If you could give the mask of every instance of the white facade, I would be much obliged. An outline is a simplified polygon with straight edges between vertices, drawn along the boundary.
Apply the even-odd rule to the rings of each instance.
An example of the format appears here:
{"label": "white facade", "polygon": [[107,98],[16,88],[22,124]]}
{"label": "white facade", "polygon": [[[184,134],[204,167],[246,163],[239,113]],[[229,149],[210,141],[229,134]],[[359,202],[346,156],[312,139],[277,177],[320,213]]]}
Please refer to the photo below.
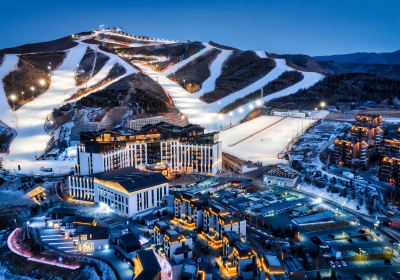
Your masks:
{"label": "white facade", "polygon": [[304,112],[303,112],[296,110],[284,110],[282,111],[278,110],[274,110],[273,113],[274,116],[291,117],[300,118],[304,118],[308,115]]}
{"label": "white facade", "polygon": [[169,184],[167,183],[162,184],[131,192],[128,192],[124,189],[120,187],[116,187],[111,183],[87,177],[75,176],[70,176],[68,179],[69,195],[77,199],[93,201],[99,203],[103,203],[119,214],[121,215],[130,217],[136,214],[158,206],[161,204],[163,197],[169,194]]}
{"label": "white facade", "polygon": [[142,118],[130,120],[127,123],[127,127],[134,130],[139,130],[144,126],[150,124],[156,124],[160,122],[166,121],[166,119],[162,116],[154,116],[156,117]]}
{"label": "white facade", "polygon": [[[212,145],[210,144],[199,145],[201,144],[180,143],[178,140],[160,141],[161,158],[161,162],[169,165],[173,171],[206,174],[217,174],[222,168],[222,158],[221,141]],[[78,146],[78,173],[81,175],[91,175],[102,172],[127,167],[140,168],[148,164],[148,153],[147,144],[143,142],[128,143],[126,147],[121,149],[117,149],[106,153],[87,153],[84,146]]]}
{"label": "white facade", "polygon": [[131,217],[136,214],[152,208],[156,207],[160,205],[164,196],[169,194],[169,184],[167,183],[128,193],[112,188],[97,181],[95,181],[95,201],[104,203],[121,215]]}
{"label": "white facade", "polygon": [[75,198],[88,201],[94,201],[94,185],[93,178],[91,177],[73,176],[69,176],[68,179],[69,195]]}

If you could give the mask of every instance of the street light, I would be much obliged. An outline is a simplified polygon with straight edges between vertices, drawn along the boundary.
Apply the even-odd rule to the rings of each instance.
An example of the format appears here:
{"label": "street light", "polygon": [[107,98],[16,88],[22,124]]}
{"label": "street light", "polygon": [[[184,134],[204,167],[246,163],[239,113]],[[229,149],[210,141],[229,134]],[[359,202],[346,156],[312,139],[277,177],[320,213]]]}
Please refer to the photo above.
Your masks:
{"label": "street light", "polygon": [[46,85],[46,81],[44,79],[40,79],[39,81],[39,85],[42,87],[44,87]]}
{"label": "street light", "polygon": [[260,107],[261,105],[262,107],[262,101],[260,99],[256,101],[256,106]]}
{"label": "street light", "polygon": [[10,95],[10,99],[12,100],[13,106],[13,111],[15,111],[15,101],[17,100],[17,96],[15,94],[11,94],[13,95]]}
{"label": "street light", "polygon": [[240,112],[238,113],[243,113],[244,111],[244,110],[241,106],[238,111]]}
{"label": "street light", "polygon": [[324,108],[328,105],[327,104],[325,101],[321,101],[320,103],[320,107],[323,108]]}

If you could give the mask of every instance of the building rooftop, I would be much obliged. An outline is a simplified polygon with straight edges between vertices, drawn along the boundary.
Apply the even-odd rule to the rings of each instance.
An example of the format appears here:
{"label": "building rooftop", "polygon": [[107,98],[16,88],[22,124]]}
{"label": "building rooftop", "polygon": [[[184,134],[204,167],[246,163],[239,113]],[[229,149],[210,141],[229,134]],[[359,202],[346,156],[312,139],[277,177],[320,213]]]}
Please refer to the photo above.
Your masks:
{"label": "building rooftop", "polygon": [[282,265],[280,261],[277,256],[273,255],[264,255],[264,257],[266,261],[269,266],[273,266],[277,267],[278,266],[282,266]]}
{"label": "building rooftop", "polygon": [[252,249],[248,243],[242,242],[240,241],[235,243],[234,248],[237,250],[239,257],[243,258],[247,257],[251,257],[252,255]]}
{"label": "building rooftop", "polygon": [[301,217],[295,218],[291,221],[294,221],[292,222],[298,225],[307,223],[314,222],[321,220],[329,219],[333,217],[333,213],[330,211],[325,211],[319,213],[305,216]]}
{"label": "building rooftop", "polygon": [[142,267],[142,271],[133,279],[136,280],[147,280],[156,279],[157,275],[161,272],[161,268],[158,261],[156,256],[153,250],[139,250],[137,253],[137,258],[140,263]]}
{"label": "building rooftop", "polygon": [[136,169],[128,167],[129,168],[124,168],[98,173],[93,176],[97,179],[105,181],[116,182],[123,188],[128,192],[132,192],[144,189],[158,185],[163,184],[169,182],[161,173],[157,173],[140,171]]}
{"label": "building rooftop", "polygon": [[70,208],[54,208],[49,211],[50,214],[65,215],[75,215],[77,211],[76,209]]}
{"label": "building rooftop", "polygon": [[108,235],[109,231],[109,228],[107,227],[89,226],[78,226],[76,229],[75,234],[101,234]]}
{"label": "building rooftop", "polygon": [[77,215],[75,216],[68,216],[64,217],[61,221],[62,226],[63,225],[67,223],[80,223],[91,224],[96,221],[94,217],[89,217]]}
{"label": "building rooftop", "polygon": [[119,238],[119,242],[121,246],[127,252],[129,252],[140,249],[141,247],[141,245],[139,241],[134,233],[130,233],[123,235]]}
{"label": "building rooftop", "polygon": [[296,173],[292,172],[285,168],[279,166],[267,172],[267,176],[273,176],[277,177],[293,179],[299,176]]}

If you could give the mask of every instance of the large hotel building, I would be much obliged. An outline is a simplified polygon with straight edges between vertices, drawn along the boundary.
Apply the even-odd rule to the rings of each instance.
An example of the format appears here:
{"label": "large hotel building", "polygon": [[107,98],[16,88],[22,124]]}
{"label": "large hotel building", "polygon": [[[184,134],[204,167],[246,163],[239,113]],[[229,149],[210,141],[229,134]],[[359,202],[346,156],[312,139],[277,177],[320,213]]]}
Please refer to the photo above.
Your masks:
{"label": "large hotel building", "polygon": [[111,131],[103,131],[92,133],[90,132],[81,134],[81,144],[78,148],[78,163],[76,167],[76,173],[82,175],[92,175],[96,173],[126,167],[141,168],[148,168],[152,165],[167,165],[169,170],[173,172],[210,174],[213,175],[218,173],[222,168],[222,158],[221,143],[218,138],[218,133],[214,133],[204,134],[204,128],[197,125],[189,125],[182,127],[167,123],[163,122],[156,124],[145,125],[140,131],[135,131],[127,129],[122,129]]}
{"label": "large hotel building", "polygon": [[86,132],[81,134],[81,144],[78,148],[77,154],[78,160],[74,175],[68,178],[69,194],[73,199],[106,204],[118,213],[129,217],[152,208],[159,206],[164,196],[169,194],[169,185],[167,179],[163,176],[168,176],[173,172],[211,174],[217,174],[222,169],[222,159],[221,144],[218,138],[218,133],[204,134],[204,129],[197,125],[189,125],[181,127],[163,122],[162,123],[145,125],[139,132],[129,129],[106,130],[97,132]]}

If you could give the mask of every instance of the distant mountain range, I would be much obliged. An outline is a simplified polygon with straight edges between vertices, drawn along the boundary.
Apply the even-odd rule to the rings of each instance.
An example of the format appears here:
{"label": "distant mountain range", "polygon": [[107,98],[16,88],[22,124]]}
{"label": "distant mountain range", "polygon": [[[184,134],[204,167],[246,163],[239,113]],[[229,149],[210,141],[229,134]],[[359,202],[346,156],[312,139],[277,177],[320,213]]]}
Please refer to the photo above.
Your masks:
{"label": "distant mountain range", "polygon": [[392,52],[381,53],[369,52],[371,53],[363,52],[359,52],[355,53],[334,55],[318,56],[313,56],[314,59],[320,62],[325,62],[332,61],[337,63],[354,64],[371,64],[375,65],[378,64],[391,65],[395,65],[400,64],[400,50]]}

